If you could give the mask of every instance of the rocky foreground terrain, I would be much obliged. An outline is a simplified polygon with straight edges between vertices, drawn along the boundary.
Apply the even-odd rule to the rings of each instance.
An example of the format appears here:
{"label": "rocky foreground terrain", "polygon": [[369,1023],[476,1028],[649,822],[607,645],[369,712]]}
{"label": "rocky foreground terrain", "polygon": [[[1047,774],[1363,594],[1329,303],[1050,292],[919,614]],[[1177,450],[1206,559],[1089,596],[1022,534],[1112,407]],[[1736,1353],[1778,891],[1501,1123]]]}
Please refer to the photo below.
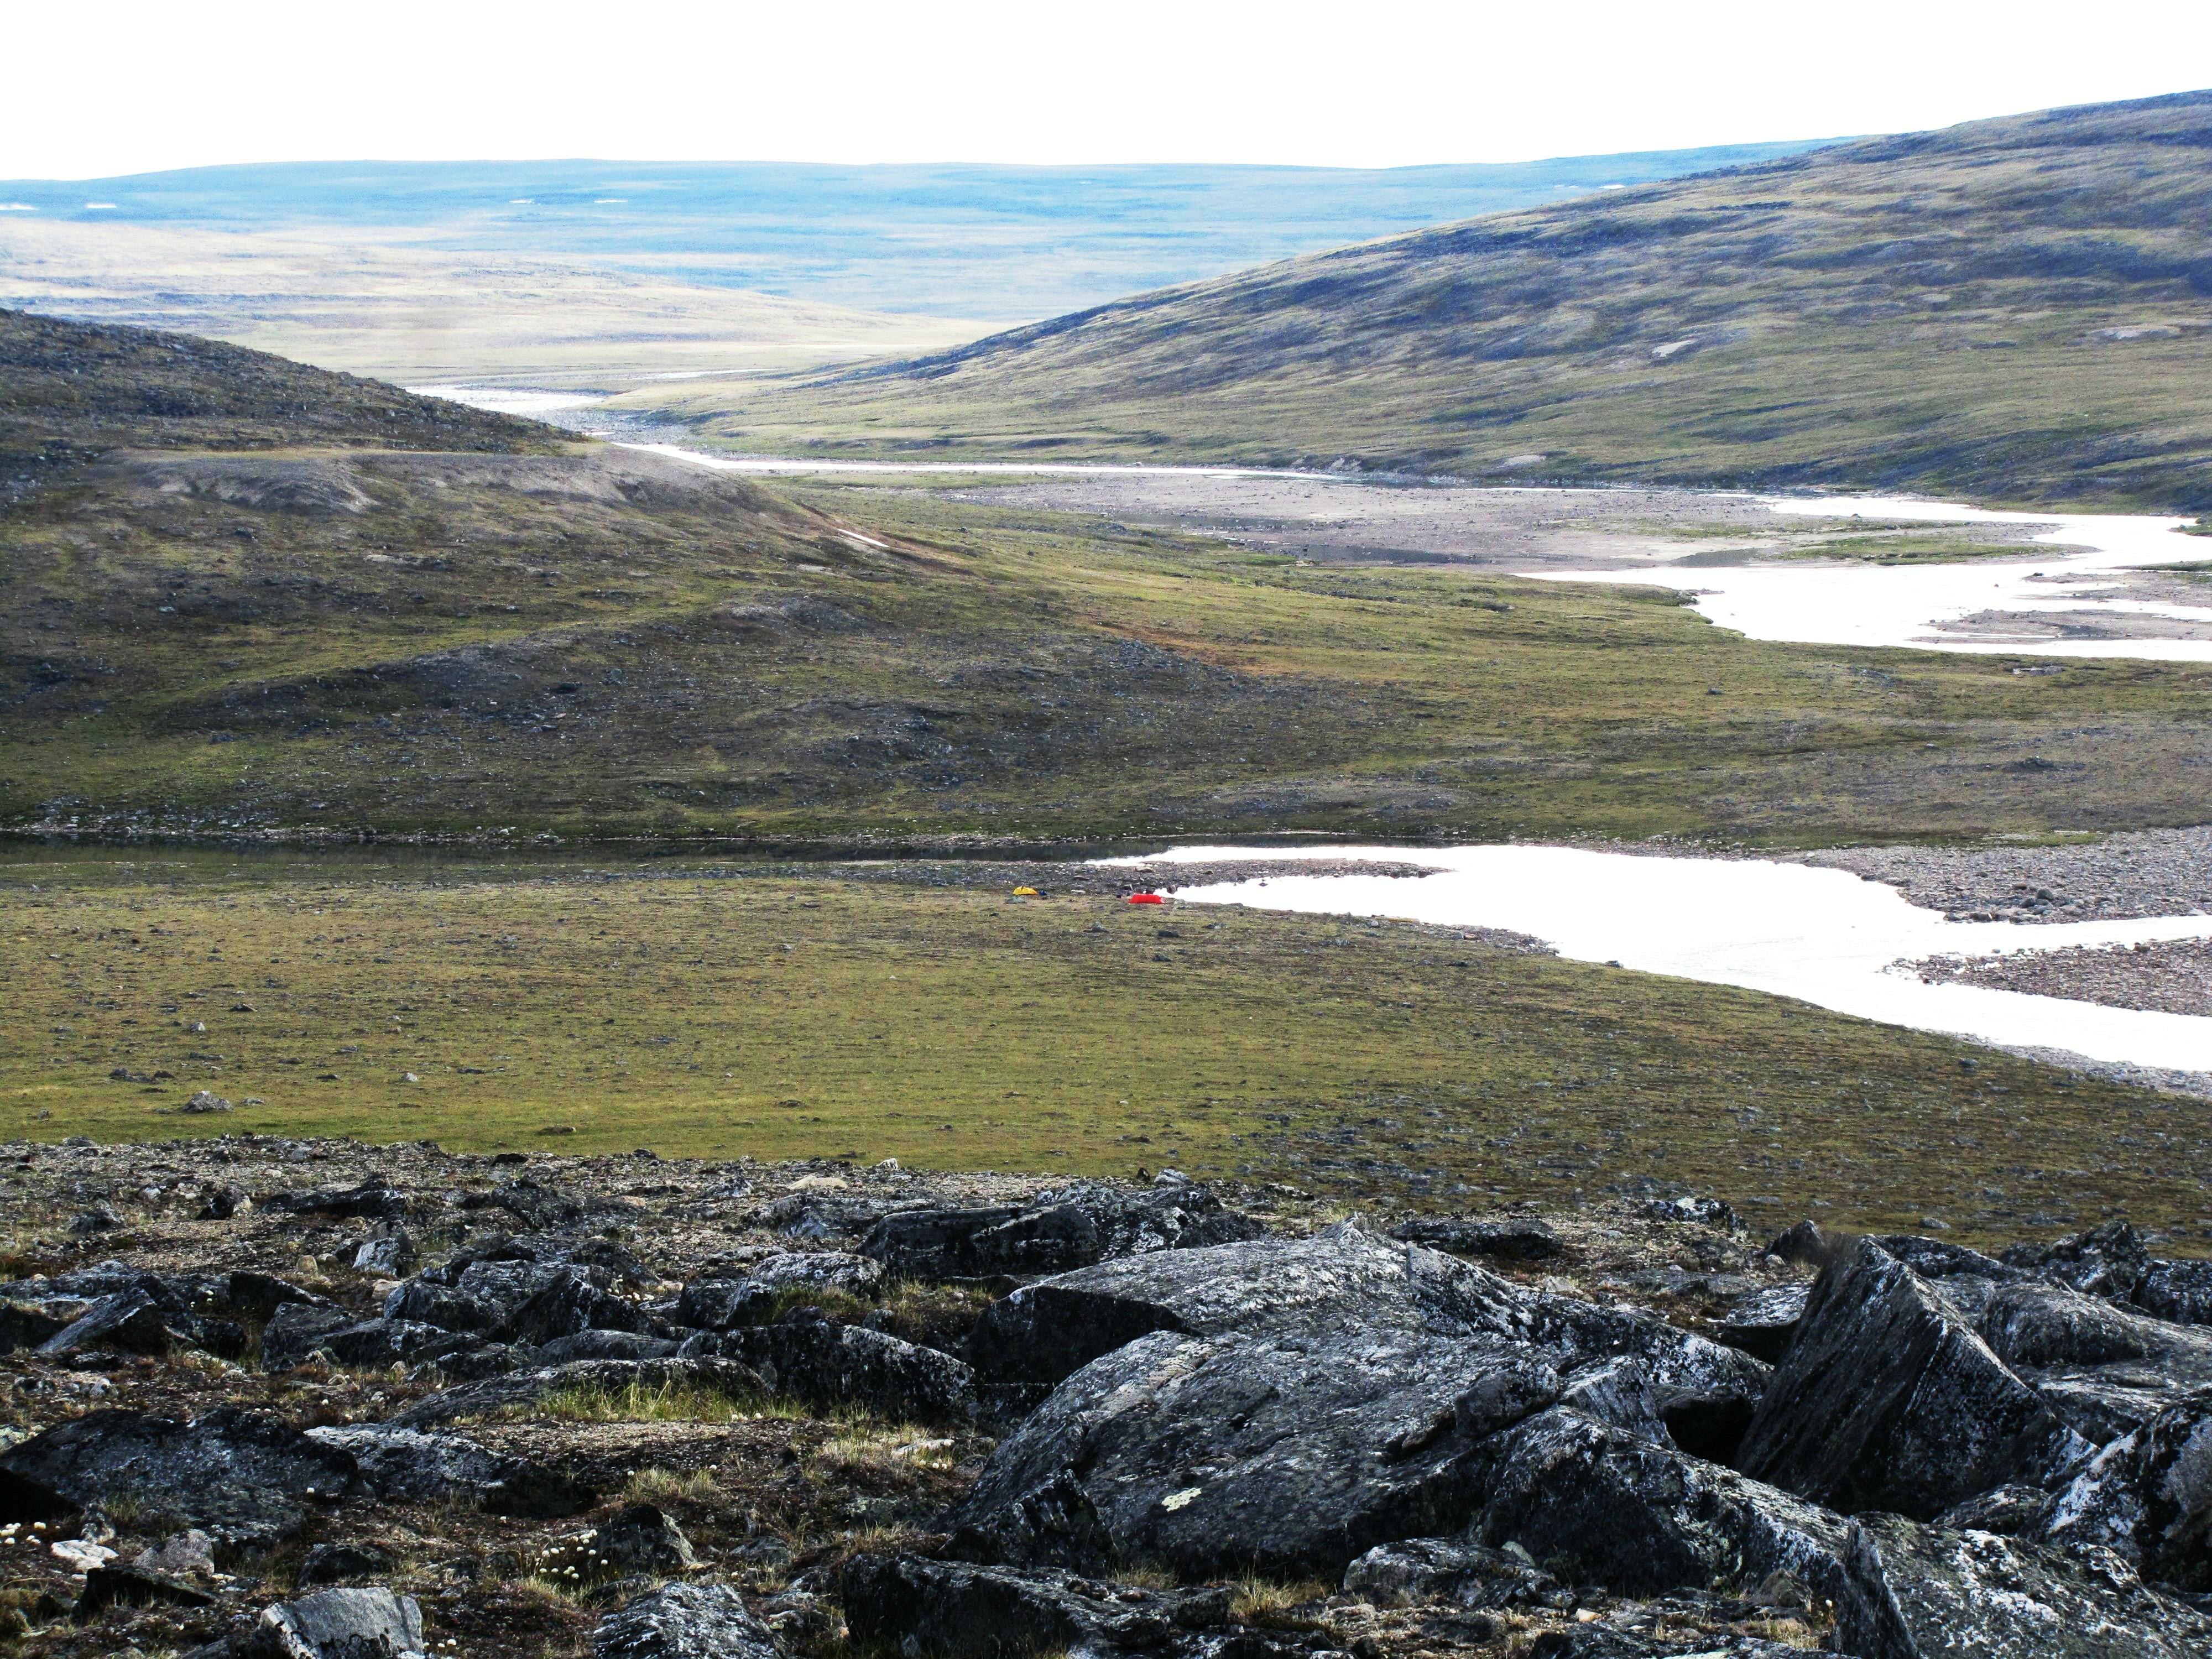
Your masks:
{"label": "rocky foreground terrain", "polygon": [[1809,1222],[1763,1241],[1716,1200],[1620,1200],[1572,1212],[1403,1219],[1336,1217],[1292,1188],[1090,1184],[812,1164],[444,1155],[434,1147],[228,1138],[137,1146],[18,1145],[1,1150],[12,1249],[0,1295],[0,1642],[24,1653],[342,1659],[590,1653],[598,1659],[1051,1653],[1269,1659],[1465,1651],[1554,1659],[1662,1655],[2172,1656],[2212,1652],[2212,1262],[2162,1261],[2124,1222],[1993,1257],[1937,1238],[1826,1237]]}

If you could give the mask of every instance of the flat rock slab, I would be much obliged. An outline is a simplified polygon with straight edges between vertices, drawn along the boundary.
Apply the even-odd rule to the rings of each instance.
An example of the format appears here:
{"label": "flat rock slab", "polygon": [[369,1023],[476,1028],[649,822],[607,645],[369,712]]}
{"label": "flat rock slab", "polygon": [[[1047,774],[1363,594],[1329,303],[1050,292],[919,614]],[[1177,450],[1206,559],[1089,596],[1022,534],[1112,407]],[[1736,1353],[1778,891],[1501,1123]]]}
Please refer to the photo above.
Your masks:
{"label": "flat rock slab", "polygon": [[425,1646],[421,1611],[416,1601],[382,1587],[324,1589],[265,1610],[260,1622],[265,1645],[283,1659],[423,1659]]}
{"label": "flat rock slab", "polygon": [[923,1209],[892,1212],[878,1220],[859,1248],[892,1274],[942,1279],[1060,1273],[1108,1260],[1164,1250],[1216,1245],[1261,1236],[1261,1224],[1228,1210],[1204,1187],[1176,1182],[1137,1194],[1084,1182],[1025,1205],[962,1209]]}
{"label": "flat rock slab", "polygon": [[351,1455],[325,1445],[270,1418],[224,1407],[192,1421],[131,1411],[105,1411],[67,1421],[0,1454],[0,1471],[35,1492],[82,1510],[125,1499],[143,1507],[149,1530],[164,1520],[171,1528],[196,1528],[206,1532],[220,1549],[234,1552],[263,1549],[298,1533],[310,1510],[370,1493]]}
{"label": "flat rock slab", "polygon": [[592,1638],[592,1659],[782,1659],[782,1649],[771,1632],[749,1612],[739,1593],[726,1587],[674,1583],[641,1596],[601,1620]]}
{"label": "flat rock slab", "polygon": [[1022,1570],[901,1555],[857,1556],[842,1571],[841,1596],[852,1636],[861,1642],[914,1648],[949,1659],[998,1659],[1000,1655],[1109,1650],[1157,1653],[1182,1647],[1188,1633],[1218,1630],[1230,1624],[1231,1600],[1227,1589],[1158,1590],[1097,1580],[1049,1568]]}

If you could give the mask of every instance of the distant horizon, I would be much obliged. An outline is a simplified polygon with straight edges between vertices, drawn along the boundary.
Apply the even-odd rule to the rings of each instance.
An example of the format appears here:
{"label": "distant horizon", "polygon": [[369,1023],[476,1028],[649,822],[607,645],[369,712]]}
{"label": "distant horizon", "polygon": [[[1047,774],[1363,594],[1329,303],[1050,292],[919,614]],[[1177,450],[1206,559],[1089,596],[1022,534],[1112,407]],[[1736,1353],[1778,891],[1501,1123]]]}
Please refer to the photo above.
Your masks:
{"label": "distant horizon", "polygon": [[1569,36],[1542,17],[1414,0],[1385,31],[1328,28],[1324,14],[1218,1],[1179,13],[1172,26],[1079,10],[1045,15],[997,0],[971,0],[929,11],[855,0],[830,31],[793,7],[672,3],[646,29],[611,28],[602,10],[556,1],[530,11],[390,0],[370,27],[345,8],[306,12],[266,0],[216,0],[185,13],[125,0],[92,33],[79,15],[45,9],[10,21],[18,63],[38,65],[0,109],[0,176],[83,183],[221,167],[578,160],[733,165],[1285,167],[1368,172],[1662,152],[1750,142],[1806,143],[1828,134],[1918,131],[2045,109],[2163,96],[2212,84],[2212,9],[2173,0],[2114,0],[2094,32],[2055,39],[1990,0],[1937,7],[1866,0],[1845,32],[1824,15],[1780,15],[1745,0],[1711,0],[1668,11],[1593,0]]}

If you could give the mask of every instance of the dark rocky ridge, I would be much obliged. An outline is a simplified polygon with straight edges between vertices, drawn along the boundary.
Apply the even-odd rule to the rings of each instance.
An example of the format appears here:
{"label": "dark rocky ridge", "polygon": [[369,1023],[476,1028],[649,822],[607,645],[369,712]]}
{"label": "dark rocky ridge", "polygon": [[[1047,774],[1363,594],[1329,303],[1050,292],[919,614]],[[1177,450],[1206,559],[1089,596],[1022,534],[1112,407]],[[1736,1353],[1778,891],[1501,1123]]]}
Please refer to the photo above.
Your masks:
{"label": "dark rocky ridge", "polygon": [[[1750,1238],[1723,1205],[1670,1200],[1404,1223],[1400,1240],[1288,1189],[1138,1186],[807,1165],[668,1164],[648,1157],[517,1160],[244,1138],[127,1148],[14,1146],[0,1168],[19,1226],[5,1308],[0,1620],[24,1652],[88,1656],[167,1646],[211,1658],[438,1651],[832,1657],[849,1637],[964,1656],[1031,1649],[1241,1659],[1314,1656],[1783,1654],[2185,1654],[2212,1642],[2211,1334],[2200,1263],[2163,1261],[2123,1223],[1997,1258],[1935,1239]],[[116,1212],[113,1231],[71,1235],[66,1218],[96,1193]],[[53,1341],[120,1297],[131,1316]]]}

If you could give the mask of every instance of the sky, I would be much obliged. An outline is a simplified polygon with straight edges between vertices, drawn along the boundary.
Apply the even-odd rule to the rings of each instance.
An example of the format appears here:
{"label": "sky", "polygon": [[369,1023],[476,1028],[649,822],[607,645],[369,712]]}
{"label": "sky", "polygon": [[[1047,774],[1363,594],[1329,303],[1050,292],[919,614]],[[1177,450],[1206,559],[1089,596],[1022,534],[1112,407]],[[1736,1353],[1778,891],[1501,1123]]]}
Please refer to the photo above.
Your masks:
{"label": "sky", "polygon": [[1060,163],[1206,161],[1369,167],[1487,161],[1915,130],[1986,116],[2212,86],[2212,3],[2113,0],[2093,8],[2022,0],[1864,0],[1848,7],[1725,3],[1498,4],[1099,3],[755,3],[744,0],[623,6],[407,0],[196,0],[194,4],[9,0],[0,84],[0,177],[74,179],[244,161],[544,158]]}

